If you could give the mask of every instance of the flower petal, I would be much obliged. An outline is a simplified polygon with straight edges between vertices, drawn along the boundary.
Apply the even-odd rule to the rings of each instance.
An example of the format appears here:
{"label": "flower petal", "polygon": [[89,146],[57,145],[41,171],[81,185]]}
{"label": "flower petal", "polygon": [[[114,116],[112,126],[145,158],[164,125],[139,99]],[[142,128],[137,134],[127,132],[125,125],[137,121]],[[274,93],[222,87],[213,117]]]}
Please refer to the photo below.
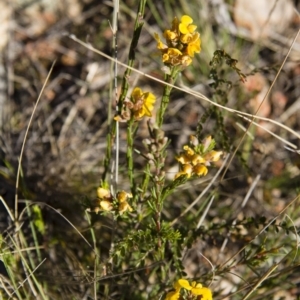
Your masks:
{"label": "flower petal", "polygon": [[105,211],[109,211],[113,209],[113,207],[110,201],[104,200],[103,199],[100,203],[100,207]]}
{"label": "flower petal", "polygon": [[166,39],[167,40],[172,40],[170,41],[177,39],[178,37],[177,33],[171,30],[165,30],[164,32],[164,36]]}
{"label": "flower petal", "polygon": [[191,289],[191,293],[194,295],[200,295],[202,296],[201,300],[210,300],[214,299],[212,297],[212,293],[210,289],[208,288],[204,288],[204,287],[202,288],[193,288]]}
{"label": "flower petal", "polygon": [[133,91],[132,92],[131,96],[135,101],[133,102],[135,102],[142,97],[143,93],[141,89],[139,87],[135,87]]}
{"label": "flower petal", "polygon": [[98,187],[97,190],[97,194],[98,198],[100,198],[101,199],[110,197],[110,191],[104,188],[100,187]]}
{"label": "flower petal", "polygon": [[128,211],[132,212],[133,210],[131,206],[129,205],[127,201],[120,203],[119,206],[119,213],[122,214],[128,210]]}
{"label": "flower petal", "polygon": [[204,159],[205,157],[205,160],[207,160],[211,162],[215,162],[218,161],[223,153],[222,151],[215,151],[213,150],[209,152],[205,155]]}
{"label": "flower petal", "polygon": [[190,16],[186,15],[183,15],[181,18],[181,23],[186,24],[184,25],[188,25],[192,23],[193,21],[193,20]]}
{"label": "flower petal", "polygon": [[168,293],[167,292],[166,299],[164,300],[178,300],[180,296],[180,295],[179,291],[172,291]]}
{"label": "flower petal", "polygon": [[192,288],[188,281],[184,279],[179,279],[177,282],[179,286],[187,290],[191,290]]}
{"label": "flower petal", "polygon": [[187,15],[183,15],[181,19],[181,23],[179,25],[179,29],[180,33],[185,34],[187,34],[192,32],[194,31],[189,31],[194,28],[195,24],[191,29],[190,26],[190,25],[193,21],[193,19]]}
{"label": "flower petal", "polygon": [[206,168],[207,167],[201,164],[197,164],[197,165],[193,167],[193,172],[198,176],[204,176],[208,173],[208,169]]}

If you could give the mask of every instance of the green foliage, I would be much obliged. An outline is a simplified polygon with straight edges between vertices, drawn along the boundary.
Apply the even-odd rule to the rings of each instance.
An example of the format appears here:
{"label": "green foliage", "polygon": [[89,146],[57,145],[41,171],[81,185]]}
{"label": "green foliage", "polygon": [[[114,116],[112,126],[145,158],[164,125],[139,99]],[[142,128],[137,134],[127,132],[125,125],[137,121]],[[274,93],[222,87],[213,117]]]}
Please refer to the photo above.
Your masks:
{"label": "green foliage", "polygon": [[151,225],[144,229],[134,230],[127,233],[126,237],[122,240],[116,242],[116,246],[111,255],[114,259],[114,263],[118,265],[124,262],[124,261],[131,262],[132,265],[137,267],[141,265],[145,266],[145,262],[147,258],[155,257],[157,261],[164,258],[165,247],[167,243],[173,244],[180,240],[181,236],[180,232],[174,229],[164,222],[161,225],[159,233],[157,231],[156,225],[153,221]]}
{"label": "green foliage", "polygon": [[225,61],[226,65],[230,68],[236,72],[242,82],[246,81],[246,75],[242,73],[240,69],[236,66],[238,62],[238,60],[234,59],[228,54],[223,50],[216,50],[210,63],[211,68],[209,77],[215,81],[210,85],[216,90],[217,94],[219,93],[222,95],[226,94],[219,88],[221,88],[223,84],[225,84],[229,87],[233,86],[232,85],[232,82],[228,80],[222,78],[217,74],[220,72],[225,72],[219,67],[221,66],[223,61]]}
{"label": "green foliage", "polygon": [[40,233],[43,235],[45,234],[45,224],[43,219],[41,210],[39,206],[38,205],[34,205],[32,206],[33,220],[34,224],[39,232]]}
{"label": "green foliage", "polygon": [[16,265],[16,257],[11,253],[7,247],[5,247],[6,243],[5,243],[2,235],[0,235],[0,249],[1,259],[6,267],[9,269],[10,268],[14,268]]}

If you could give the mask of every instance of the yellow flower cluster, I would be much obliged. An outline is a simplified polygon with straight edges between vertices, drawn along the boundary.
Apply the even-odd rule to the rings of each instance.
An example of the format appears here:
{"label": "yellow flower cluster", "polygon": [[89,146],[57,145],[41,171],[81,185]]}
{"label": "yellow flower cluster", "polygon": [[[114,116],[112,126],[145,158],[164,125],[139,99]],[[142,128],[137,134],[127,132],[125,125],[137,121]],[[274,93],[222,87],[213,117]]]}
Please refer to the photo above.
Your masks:
{"label": "yellow flower cluster", "polygon": [[209,136],[204,139],[200,145],[198,140],[195,136],[191,136],[189,145],[184,145],[183,150],[180,155],[176,157],[177,161],[180,163],[181,167],[179,172],[175,175],[175,179],[182,175],[186,175],[188,179],[189,178],[194,175],[199,176],[205,176],[208,171],[207,166],[210,166],[211,162],[215,162],[219,160],[222,154],[222,151],[216,151],[212,150],[214,146],[214,140]]}
{"label": "yellow flower cluster", "polygon": [[125,100],[124,103],[124,107],[125,109],[120,113],[122,114],[113,118],[117,121],[127,121],[131,119],[132,118],[135,120],[139,120],[144,116],[152,117],[152,110],[153,110],[156,99],[155,95],[149,92],[143,92],[139,87],[135,87],[131,95],[130,100]]}
{"label": "yellow flower cluster", "polygon": [[159,36],[156,32],[154,36],[157,42],[157,47],[162,53],[162,60],[166,65],[171,66],[180,66],[178,65],[186,66],[190,65],[195,53],[200,53],[201,49],[201,43],[200,34],[196,32],[197,26],[193,24],[193,19],[187,15],[183,15],[180,21],[175,17],[172,23],[172,28],[164,31],[164,37],[166,40],[166,45],[161,41]]}
{"label": "yellow flower cluster", "polygon": [[179,279],[174,285],[174,287],[175,291],[172,291],[167,294],[165,300],[178,300],[180,296],[180,292],[182,288],[183,289],[186,290],[188,294],[189,294],[188,299],[194,299],[193,296],[201,296],[201,300],[212,300],[212,293],[210,289],[208,288],[203,287],[202,284],[193,281],[191,285],[187,280],[183,279]]}
{"label": "yellow flower cluster", "polygon": [[92,206],[90,210],[97,213],[101,211],[118,211],[120,215],[127,211],[132,212],[133,210],[131,206],[129,204],[127,200],[130,198],[132,198],[132,194],[124,191],[119,191],[116,196],[116,198],[114,198],[108,188],[104,187],[98,187],[97,190],[97,198],[93,201]]}

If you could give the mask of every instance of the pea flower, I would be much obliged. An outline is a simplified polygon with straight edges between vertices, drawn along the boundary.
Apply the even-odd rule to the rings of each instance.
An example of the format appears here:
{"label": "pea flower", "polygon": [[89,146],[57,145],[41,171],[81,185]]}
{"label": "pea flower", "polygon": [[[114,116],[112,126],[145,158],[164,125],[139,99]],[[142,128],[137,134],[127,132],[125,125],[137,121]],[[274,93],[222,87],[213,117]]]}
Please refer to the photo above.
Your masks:
{"label": "pea flower", "polygon": [[172,42],[172,44],[176,42],[178,39],[178,33],[174,31],[170,30],[165,30],[164,35],[164,36],[166,39],[167,40],[170,42]]}
{"label": "pea flower", "polygon": [[191,35],[188,39],[186,51],[187,53],[190,57],[194,57],[194,53],[199,53],[201,50],[200,43],[200,34],[196,32],[195,34]]}
{"label": "pea flower", "polygon": [[102,210],[105,211],[110,211],[113,209],[112,200],[112,196],[110,192],[107,188],[102,187],[98,187],[97,190],[97,196],[99,201],[99,205]]}
{"label": "pea flower", "polygon": [[200,53],[201,49],[201,43],[200,34],[196,32],[197,26],[193,24],[193,20],[189,15],[184,15],[179,22],[176,16],[173,20],[171,29],[165,30],[163,35],[166,41],[165,43],[161,41],[160,36],[156,33],[153,35],[157,42],[157,49],[161,51],[162,55],[162,60],[165,65],[170,66],[181,66],[185,67],[191,64],[193,58],[195,53]]}
{"label": "pea flower", "polygon": [[121,191],[117,193],[117,199],[119,203],[118,210],[119,208],[119,212],[121,215],[125,212],[128,211],[132,212],[133,210],[132,208],[127,201],[129,199],[127,198],[132,198],[132,194],[124,191]]}
{"label": "pea flower", "polygon": [[193,171],[195,175],[199,176],[203,176],[207,175],[208,171],[207,167],[202,164],[197,164],[193,167]]}
{"label": "pea flower", "polygon": [[204,159],[207,161],[214,162],[215,162],[219,160],[221,155],[222,155],[222,152],[220,151],[215,151],[213,150],[209,152],[205,155]]}
{"label": "pea flower", "polygon": [[212,300],[212,293],[210,289],[208,288],[202,287],[202,284],[198,283],[195,281],[193,281],[191,285],[190,285],[188,281],[184,279],[180,279],[178,282],[180,281],[180,285],[187,290],[189,290],[190,291],[192,295],[202,296],[201,299],[204,300]]}
{"label": "pea flower", "polygon": [[183,279],[179,279],[174,285],[174,287],[175,291],[172,291],[166,294],[166,300],[175,300],[179,299],[181,289],[185,289],[188,293],[190,295],[197,296],[201,296],[201,300],[211,300],[213,299],[211,290],[208,288],[202,286],[202,284],[198,283],[194,280],[191,285],[188,281],[188,280]]}
{"label": "pea flower", "polygon": [[125,100],[124,103],[124,109],[121,113],[121,115],[116,116],[114,119],[121,122],[130,120],[132,118],[135,120],[139,120],[143,117],[146,116],[151,117],[154,106],[156,99],[155,95],[149,92],[143,92],[141,88],[137,87],[135,87],[132,92],[130,98],[130,100]]}
{"label": "pea flower", "polygon": [[168,64],[174,66],[184,65],[187,66],[192,62],[192,59],[187,55],[182,55],[182,54],[178,49],[174,48],[168,48],[167,52],[162,56],[162,61],[166,64]]}
{"label": "pea flower", "polygon": [[183,34],[193,33],[196,30],[197,26],[192,24],[193,23],[193,19],[187,15],[183,15],[181,19],[181,23],[179,25],[179,31]]}
{"label": "pea flower", "polygon": [[177,291],[172,291],[168,293],[167,292],[166,299],[164,300],[178,300],[180,296],[180,290],[175,290]]}
{"label": "pea flower", "polygon": [[123,190],[117,192],[116,196],[113,196],[110,191],[109,188],[108,184],[104,182],[97,189],[97,198],[91,201],[90,206],[91,207],[87,209],[87,211],[94,212],[98,214],[100,212],[108,212],[119,213],[121,216],[124,212],[128,211],[132,212],[133,210],[128,201],[129,198],[132,198],[132,194],[127,192]]}
{"label": "pea flower", "polygon": [[145,115],[151,117],[152,115],[151,113],[154,107],[154,104],[156,100],[156,98],[152,93],[148,92],[143,92],[140,88],[136,87],[133,91],[131,95],[132,103],[134,103],[133,109],[135,118],[138,119],[142,118]]}
{"label": "pea flower", "polygon": [[175,291],[168,292],[166,296],[166,299],[164,300],[178,300],[180,296],[181,285],[179,285],[179,279],[178,281],[174,283],[174,287]]}
{"label": "pea flower", "polygon": [[[156,33],[154,33],[154,38],[156,39],[157,43],[157,49],[161,50],[165,50],[168,49],[168,46],[163,43],[160,38],[158,34]],[[171,40],[171,38],[168,39]]]}
{"label": "pea flower", "polygon": [[180,165],[180,170],[175,176],[174,180],[183,175],[187,176],[189,178],[194,175],[199,176],[203,176],[207,175],[208,171],[207,167],[211,165],[212,162],[218,161],[223,153],[222,151],[217,151],[213,150],[215,145],[215,141],[209,136],[204,139],[200,144],[198,140],[195,136],[191,136],[189,144],[183,146],[183,151],[176,158]]}
{"label": "pea flower", "polygon": [[102,199],[105,198],[109,198],[111,197],[111,193],[110,192],[107,188],[99,187],[97,189],[97,194],[98,198]]}
{"label": "pea flower", "polygon": [[182,175],[184,175],[188,177],[186,178],[190,178],[193,172],[193,166],[190,164],[185,164],[182,166],[182,170],[175,175],[175,179],[181,176]]}
{"label": "pea flower", "polygon": [[90,204],[90,208],[87,208],[87,211],[91,212],[95,212],[97,214],[102,211],[109,211],[113,210],[113,198],[108,188],[104,185],[97,188],[97,198],[93,199]]}

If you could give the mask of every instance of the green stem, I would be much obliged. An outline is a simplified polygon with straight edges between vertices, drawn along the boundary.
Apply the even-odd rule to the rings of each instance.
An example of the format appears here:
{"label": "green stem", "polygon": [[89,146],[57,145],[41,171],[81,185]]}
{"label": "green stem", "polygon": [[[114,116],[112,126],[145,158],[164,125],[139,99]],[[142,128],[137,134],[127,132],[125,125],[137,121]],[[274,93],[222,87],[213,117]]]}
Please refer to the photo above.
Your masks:
{"label": "green stem", "polygon": [[100,275],[99,272],[99,264],[100,252],[100,248],[97,247],[97,240],[94,228],[89,213],[86,212],[86,217],[90,227],[90,231],[93,243],[94,251],[96,255],[95,257],[94,266],[94,282],[93,286],[94,292],[94,297],[96,300],[98,290],[99,288],[99,283],[97,279]]}
{"label": "green stem", "polygon": [[148,162],[145,168],[143,180],[141,186],[141,198],[143,199],[145,195],[148,190],[149,183],[150,177],[150,163]]}
{"label": "green stem", "polygon": [[[134,31],[133,36],[131,43],[130,48],[128,59],[128,63],[127,63],[129,67],[133,67],[134,62],[135,58],[135,53],[142,29],[144,22],[142,22],[145,10],[146,0],[140,0],[139,6],[135,23]],[[116,133],[116,121],[113,121],[107,137],[107,145],[106,154],[104,162],[104,171],[102,175],[102,181],[106,181],[106,177],[110,170],[112,152],[113,144],[115,139]],[[129,85],[128,84],[128,79],[131,74],[131,69],[127,68],[123,76],[121,89],[121,93],[117,105],[117,112],[121,112],[123,105],[125,99],[127,94]]]}
{"label": "green stem", "polygon": [[117,121],[113,120],[110,131],[107,136],[107,144],[106,153],[104,161],[104,171],[102,175],[102,180],[103,182],[106,181],[106,176],[110,169],[110,165],[112,153],[114,138],[115,140],[116,128],[116,122]]}
{"label": "green stem", "polygon": [[131,191],[134,195],[133,190],[134,185],[133,166],[133,146],[134,136],[136,131],[134,128],[134,120],[133,118],[128,122],[127,129],[127,158],[128,174],[130,183]]}
{"label": "green stem", "polygon": [[[171,90],[172,92],[172,87],[168,85],[166,85],[164,89],[163,95],[158,114],[158,118],[157,123],[159,128],[161,128],[163,121],[164,115],[169,103],[170,96]],[[173,85],[174,84],[179,73],[179,72],[178,68],[174,67],[173,67],[170,75],[166,75],[165,81],[168,83]]]}

